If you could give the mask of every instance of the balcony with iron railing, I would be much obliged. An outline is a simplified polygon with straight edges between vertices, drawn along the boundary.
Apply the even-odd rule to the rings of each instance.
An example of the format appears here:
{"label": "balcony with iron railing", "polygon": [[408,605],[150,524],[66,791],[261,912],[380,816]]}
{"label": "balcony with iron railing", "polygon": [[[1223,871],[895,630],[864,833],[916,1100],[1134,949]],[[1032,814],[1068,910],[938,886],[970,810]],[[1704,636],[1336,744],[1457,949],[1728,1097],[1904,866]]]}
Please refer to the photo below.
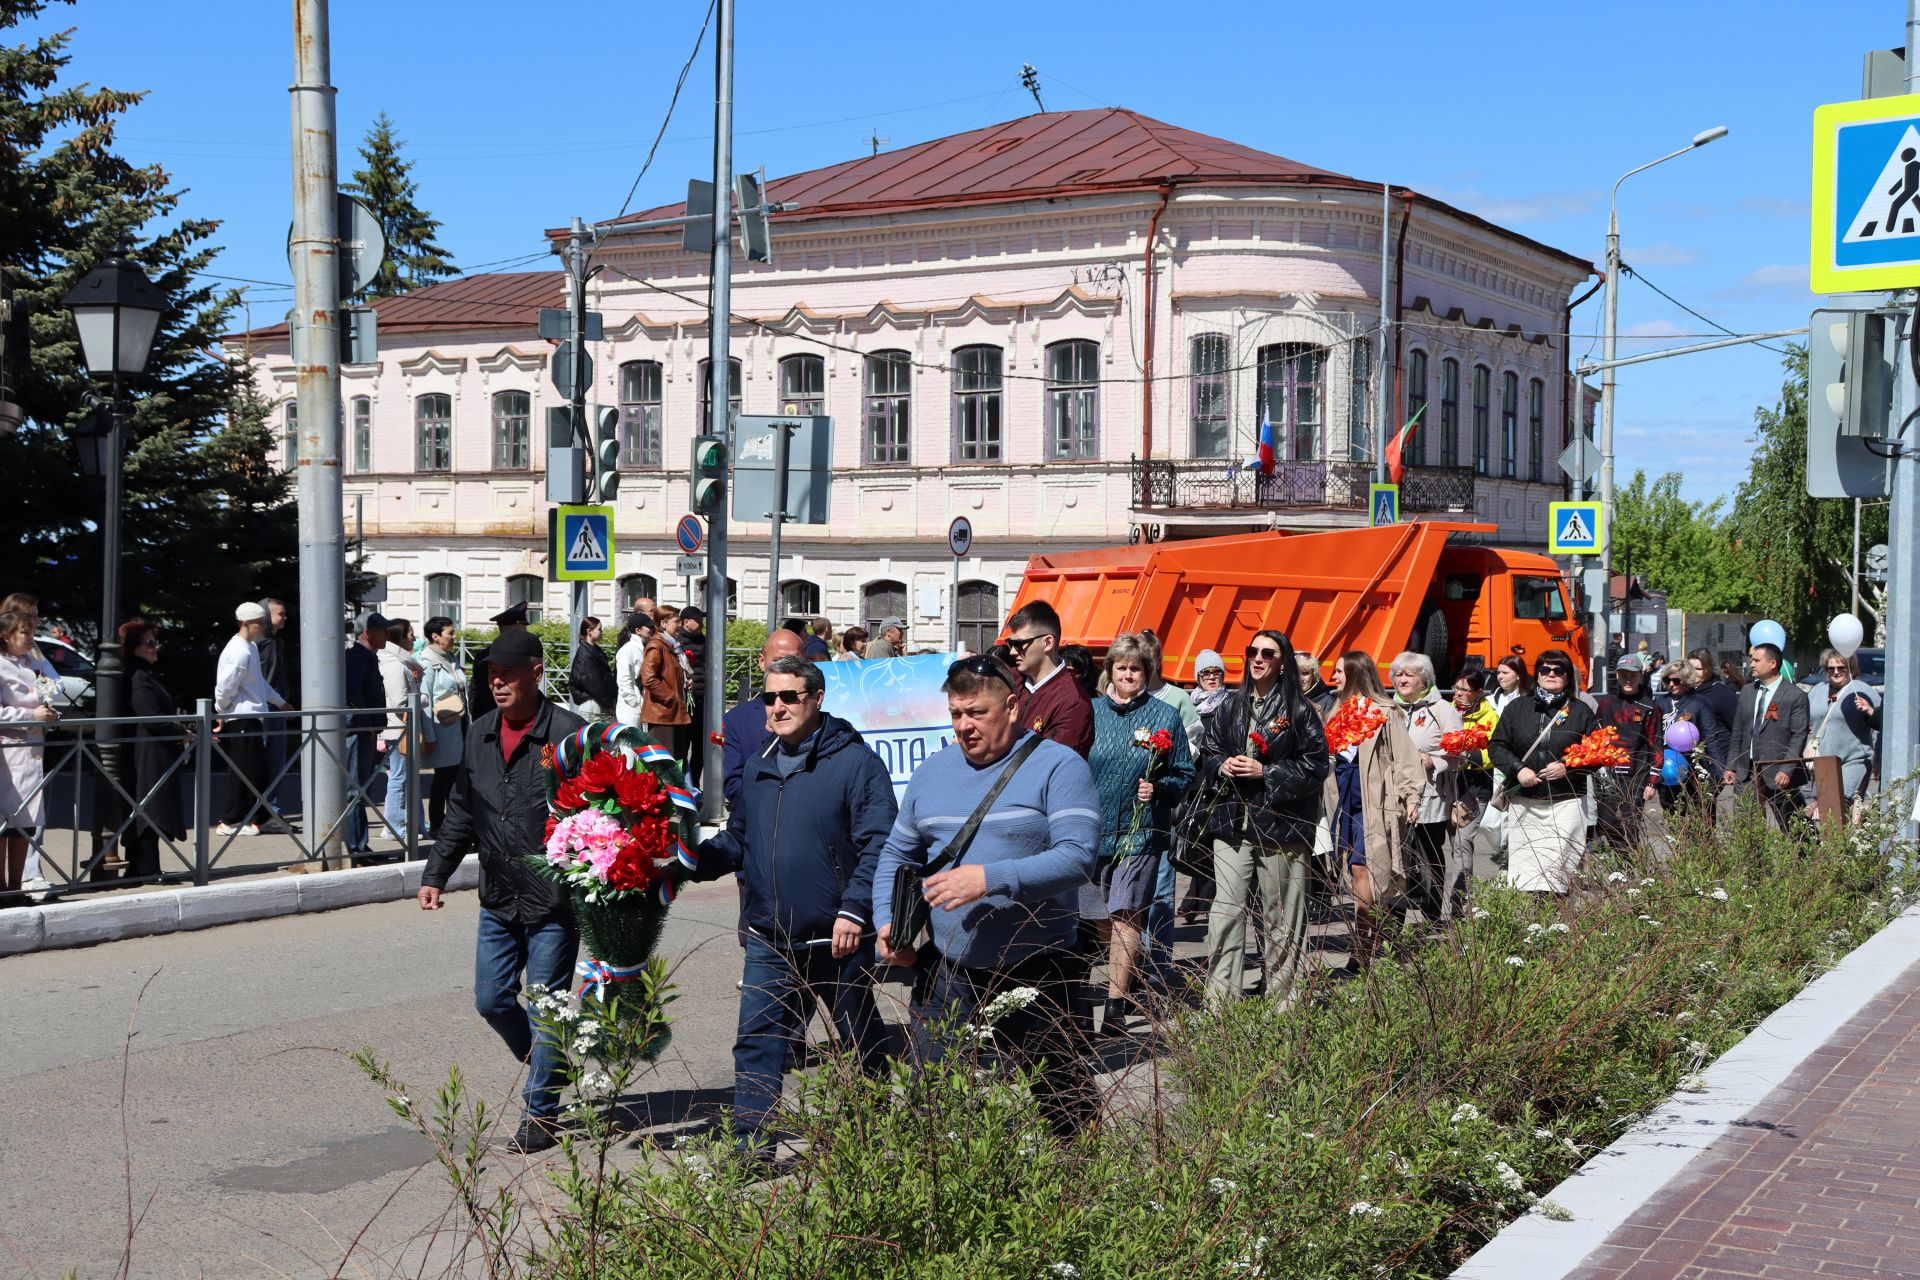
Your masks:
{"label": "balcony with iron railing", "polygon": [[[1144,460],[1130,459],[1132,503],[1136,511],[1203,516],[1282,510],[1366,510],[1373,471],[1367,462],[1276,461],[1271,474],[1262,474],[1257,467],[1224,460]],[[1409,467],[1401,483],[1401,509],[1408,513],[1472,513],[1475,507],[1475,472],[1471,467]]]}

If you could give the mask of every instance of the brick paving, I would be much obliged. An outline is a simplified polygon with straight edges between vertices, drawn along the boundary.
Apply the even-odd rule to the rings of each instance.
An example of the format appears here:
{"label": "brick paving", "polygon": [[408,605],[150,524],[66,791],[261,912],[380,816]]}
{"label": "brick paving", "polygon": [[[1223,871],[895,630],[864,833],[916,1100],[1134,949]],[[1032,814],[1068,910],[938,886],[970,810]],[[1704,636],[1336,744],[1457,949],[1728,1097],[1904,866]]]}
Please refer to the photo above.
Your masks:
{"label": "brick paving", "polygon": [[1830,1280],[1847,1277],[1920,1277],[1920,963],[1909,968],[1804,1061],[1787,1081],[1636,1211],[1571,1273],[1580,1280]]}

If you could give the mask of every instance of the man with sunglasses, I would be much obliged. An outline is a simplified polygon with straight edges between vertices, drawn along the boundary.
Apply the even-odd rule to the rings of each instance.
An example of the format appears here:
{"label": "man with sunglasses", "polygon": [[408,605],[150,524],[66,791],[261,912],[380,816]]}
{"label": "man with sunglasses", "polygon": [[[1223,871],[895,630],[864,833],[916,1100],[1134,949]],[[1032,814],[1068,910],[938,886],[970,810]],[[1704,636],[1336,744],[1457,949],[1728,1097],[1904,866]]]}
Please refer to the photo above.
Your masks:
{"label": "man with sunglasses", "polygon": [[1043,601],[1032,602],[1014,613],[1008,621],[1007,651],[1025,682],[1022,719],[1028,728],[1077,752],[1084,760],[1091,752],[1094,739],[1094,725],[1090,698],[1060,658],[1062,627],[1057,611]]}
{"label": "man with sunglasses", "polygon": [[824,678],[818,666],[803,657],[788,654],[769,662],[757,703],[764,711],[767,742],[747,763],[739,802],[731,807],[726,828],[701,846],[697,879],[712,879],[731,871],[739,878],[745,959],[735,1047],[734,1125],[741,1146],[753,1146],[779,1101],[783,1072],[817,1000],[828,1011],[837,1041],[870,1074],[883,1063],[882,1027],[873,999],[872,891],[874,868],[898,813],[888,770],[849,722],[823,712]]}
{"label": "man with sunglasses", "polygon": [[[740,802],[748,762],[764,749],[770,735],[767,717],[757,689],[749,686],[740,702],[722,716],[723,773],[723,794],[730,807]],[[773,663],[782,658],[801,655],[802,640],[796,633],[782,628],[769,632],[757,658],[757,665],[763,679]]]}

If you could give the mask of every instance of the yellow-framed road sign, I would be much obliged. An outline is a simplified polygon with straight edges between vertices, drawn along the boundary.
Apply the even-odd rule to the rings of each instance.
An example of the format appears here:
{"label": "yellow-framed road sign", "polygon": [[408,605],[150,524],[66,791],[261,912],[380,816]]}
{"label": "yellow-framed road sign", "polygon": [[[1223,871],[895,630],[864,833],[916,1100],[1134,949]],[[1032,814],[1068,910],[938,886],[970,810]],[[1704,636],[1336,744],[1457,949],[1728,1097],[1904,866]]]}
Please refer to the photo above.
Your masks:
{"label": "yellow-framed road sign", "polygon": [[1551,554],[1599,554],[1603,538],[1604,506],[1598,501],[1549,503],[1550,532],[1549,549]]}
{"label": "yellow-framed road sign", "polygon": [[1810,287],[1816,293],[1890,290],[1920,285],[1920,94],[1820,105],[1814,113],[1811,216]]}
{"label": "yellow-framed road sign", "polygon": [[549,509],[549,578],[555,581],[584,581],[612,579],[614,575],[613,507],[601,505],[558,505]]}

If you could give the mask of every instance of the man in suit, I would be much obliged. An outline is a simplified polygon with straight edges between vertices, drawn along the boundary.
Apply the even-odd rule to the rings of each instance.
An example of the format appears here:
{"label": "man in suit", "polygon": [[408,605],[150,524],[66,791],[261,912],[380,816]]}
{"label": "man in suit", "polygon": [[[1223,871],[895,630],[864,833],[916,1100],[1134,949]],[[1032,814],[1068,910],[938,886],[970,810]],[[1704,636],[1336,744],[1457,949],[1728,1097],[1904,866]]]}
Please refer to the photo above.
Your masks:
{"label": "man in suit", "polygon": [[[1748,653],[1753,679],[1740,691],[1732,728],[1731,760],[1722,780],[1728,785],[1744,785],[1754,780],[1775,824],[1781,827],[1798,807],[1803,768],[1797,763],[1767,763],[1800,761],[1809,733],[1809,705],[1806,693],[1782,674],[1782,650],[1766,643],[1753,645]],[[1756,775],[1756,763],[1764,763]]]}

